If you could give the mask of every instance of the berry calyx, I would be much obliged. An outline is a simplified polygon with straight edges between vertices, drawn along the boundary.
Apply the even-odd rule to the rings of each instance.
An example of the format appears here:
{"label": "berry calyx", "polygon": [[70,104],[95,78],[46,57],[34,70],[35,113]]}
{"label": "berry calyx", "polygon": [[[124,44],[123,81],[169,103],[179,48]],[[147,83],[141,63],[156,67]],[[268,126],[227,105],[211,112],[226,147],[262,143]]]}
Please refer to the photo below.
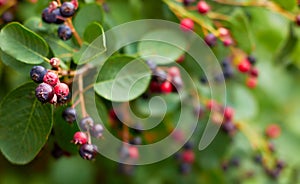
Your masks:
{"label": "berry calyx", "polygon": [[162,83],[160,89],[161,87],[161,92],[163,93],[167,93],[165,94],[170,93],[171,93],[173,89],[172,84],[168,81],[166,81]]}
{"label": "berry calyx", "polygon": [[184,18],[186,19],[182,19],[180,23],[180,26],[183,31],[189,31],[194,29],[194,22],[189,18]]}
{"label": "berry calyx", "polygon": [[59,97],[57,98],[63,98],[68,96],[69,94],[69,88],[67,84],[63,83],[57,83],[59,84],[55,85],[54,89],[54,93]]}
{"label": "berry calyx", "polygon": [[103,126],[100,124],[96,124],[93,126],[92,127],[90,131],[91,135],[92,136],[96,138],[98,138],[102,137],[103,130]]}
{"label": "berry calyx", "polygon": [[90,127],[94,126],[94,120],[89,116],[87,117],[86,117],[80,120],[79,125],[80,129],[83,131],[88,131],[86,130],[90,129]]}
{"label": "berry calyx", "polygon": [[36,89],[35,91],[35,95],[40,102],[45,103],[49,102],[52,99],[54,95],[53,87],[50,85],[45,83],[41,83]]}
{"label": "berry calyx", "polygon": [[270,138],[276,138],[280,136],[281,132],[281,131],[280,127],[276,124],[272,124],[268,126],[265,131],[266,136]]}
{"label": "berry calyx", "polygon": [[61,5],[60,10],[60,12],[63,17],[70,17],[74,15],[75,11],[75,7],[73,3],[69,2],[65,2]]}
{"label": "berry calyx", "polygon": [[90,144],[84,144],[80,147],[79,152],[80,155],[83,159],[90,160],[94,159],[96,155],[98,150],[96,145]]}
{"label": "berry calyx", "polygon": [[46,73],[47,73],[47,69],[42,66],[35,66],[31,69],[30,74],[30,76],[33,81],[37,83],[42,83],[43,81],[43,79]]}
{"label": "berry calyx", "polygon": [[247,73],[251,68],[251,65],[249,61],[247,60],[249,59],[245,59],[241,61],[238,65],[238,70],[243,73]]}
{"label": "berry calyx", "polygon": [[61,25],[58,29],[58,34],[59,38],[65,41],[70,39],[72,36],[72,31],[70,27],[66,25]]}
{"label": "berry calyx", "polygon": [[46,83],[52,86],[54,86],[59,82],[58,75],[55,73],[51,71],[48,71],[44,77],[43,79],[44,83]]}
{"label": "berry calyx", "polygon": [[184,150],[182,154],[182,160],[183,162],[192,164],[193,163],[195,159],[195,155],[193,151],[194,150]]}
{"label": "berry calyx", "polygon": [[217,43],[217,39],[215,35],[211,33],[207,35],[206,35],[204,39],[204,40],[208,46],[212,47],[216,45]]}
{"label": "berry calyx", "polygon": [[205,14],[210,11],[211,8],[210,7],[205,1],[201,0],[200,0],[197,5],[197,6],[199,13],[204,14]]}
{"label": "berry calyx", "polygon": [[76,110],[74,108],[70,107],[67,108],[63,111],[62,116],[66,122],[67,121],[69,123],[73,123],[76,119]]}
{"label": "berry calyx", "polygon": [[251,76],[247,78],[246,81],[246,85],[250,88],[252,89],[256,87],[257,85],[257,77],[251,77]]}
{"label": "berry calyx", "polygon": [[86,133],[82,132],[78,131],[80,132],[76,132],[73,137],[73,143],[76,144],[86,144],[88,140],[88,137]]}

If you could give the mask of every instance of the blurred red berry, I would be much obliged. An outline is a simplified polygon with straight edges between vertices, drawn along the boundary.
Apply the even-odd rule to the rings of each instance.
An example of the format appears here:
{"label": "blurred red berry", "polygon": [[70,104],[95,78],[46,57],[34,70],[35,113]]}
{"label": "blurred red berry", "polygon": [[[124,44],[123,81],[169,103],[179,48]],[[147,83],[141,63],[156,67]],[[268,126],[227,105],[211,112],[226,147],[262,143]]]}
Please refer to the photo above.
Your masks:
{"label": "blurred red berry", "polygon": [[276,124],[272,124],[268,125],[265,132],[267,137],[272,138],[276,138],[280,136],[281,132],[281,128]]}

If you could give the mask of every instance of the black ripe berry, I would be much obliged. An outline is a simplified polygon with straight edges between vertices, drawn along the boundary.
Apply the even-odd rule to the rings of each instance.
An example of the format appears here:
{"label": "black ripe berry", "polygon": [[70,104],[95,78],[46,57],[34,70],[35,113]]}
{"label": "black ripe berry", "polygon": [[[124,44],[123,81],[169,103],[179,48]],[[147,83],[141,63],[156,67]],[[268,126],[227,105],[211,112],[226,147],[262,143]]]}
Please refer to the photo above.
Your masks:
{"label": "black ripe berry", "polygon": [[2,16],[2,20],[6,23],[12,22],[14,19],[14,15],[11,11],[7,11],[3,13]]}
{"label": "black ripe berry", "polygon": [[98,150],[97,148],[98,147],[92,144],[85,144],[81,146],[79,152],[80,155],[83,159],[90,160],[94,159],[96,155]]}
{"label": "black ripe berry", "polygon": [[54,13],[53,12],[50,8],[45,8],[42,13],[42,20],[47,23],[55,23],[57,20],[57,15]]}
{"label": "black ripe berry", "polygon": [[42,66],[35,66],[31,69],[30,74],[30,76],[33,81],[37,83],[42,83],[43,81],[43,79],[46,73],[47,73],[47,69]]}
{"label": "black ripe berry", "polygon": [[298,14],[295,19],[295,23],[299,26],[300,26],[300,14]]}
{"label": "black ripe berry", "polygon": [[45,83],[41,83],[36,89],[35,91],[35,95],[39,101],[41,101],[43,103],[49,102],[53,97],[54,95],[53,87],[50,85]]}
{"label": "black ripe berry", "polygon": [[70,107],[66,108],[63,112],[62,115],[65,121],[67,121],[69,123],[73,123],[76,119],[76,110],[74,108]]}
{"label": "black ripe berry", "polygon": [[69,2],[64,2],[60,8],[60,12],[63,17],[70,17],[74,15],[75,11],[75,7],[73,3]]}
{"label": "black ripe berry", "polygon": [[96,138],[98,138],[102,137],[103,130],[103,126],[100,124],[96,124],[93,126],[92,127],[90,131],[91,135]]}
{"label": "black ripe berry", "polygon": [[196,1],[194,0],[183,0],[183,4],[184,6],[188,6],[194,2]]}
{"label": "black ripe berry", "polygon": [[86,117],[80,120],[79,125],[80,129],[83,131],[88,131],[86,130],[90,129],[90,127],[94,126],[94,121],[91,117],[87,116],[89,117]]}
{"label": "black ripe berry", "polygon": [[251,65],[255,65],[256,63],[256,58],[254,56],[250,55],[247,57],[247,58]]}
{"label": "black ripe berry", "polygon": [[72,36],[72,32],[70,27],[66,25],[62,25],[60,26],[59,26],[58,30],[58,34],[59,38],[65,41],[71,38]]}

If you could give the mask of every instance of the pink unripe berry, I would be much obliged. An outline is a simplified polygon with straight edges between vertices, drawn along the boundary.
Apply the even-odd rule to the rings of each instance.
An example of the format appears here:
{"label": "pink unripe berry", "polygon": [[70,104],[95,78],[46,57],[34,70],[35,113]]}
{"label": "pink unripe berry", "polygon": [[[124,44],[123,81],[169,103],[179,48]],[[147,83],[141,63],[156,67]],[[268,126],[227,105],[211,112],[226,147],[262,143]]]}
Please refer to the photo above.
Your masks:
{"label": "pink unripe berry", "polygon": [[272,124],[270,125],[266,128],[266,132],[265,132],[267,137],[272,138],[276,138],[280,136],[281,131],[280,127],[276,124]]}
{"label": "pink unripe berry", "polygon": [[74,144],[86,144],[88,140],[88,137],[86,133],[82,132],[78,131],[80,132],[76,132],[73,137],[73,140]]}
{"label": "pink unripe berry", "polygon": [[45,75],[43,79],[44,82],[52,86],[54,86],[59,82],[58,75],[55,73],[51,71],[48,71]]}
{"label": "pink unripe berry", "polygon": [[197,6],[199,13],[204,14],[205,14],[210,11],[210,7],[204,0],[200,0],[197,5]]}
{"label": "pink unripe berry", "polygon": [[54,93],[60,98],[67,97],[69,93],[69,88],[67,84],[63,83],[58,83],[54,88]]}
{"label": "pink unripe berry", "polygon": [[139,158],[139,151],[137,147],[135,146],[130,146],[128,147],[129,157],[135,159]]}
{"label": "pink unripe berry", "polygon": [[180,71],[178,67],[174,66],[172,68],[171,66],[168,70],[168,72],[169,76],[173,77],[178,76],[180,76]]}
{"label": "pink unripe berry", "polygon": [[182,19],[180,23],[180,26],[182,30],[187,31],[195,29],[194,28],[194,23],[191,19],[187,18],[183,19]]}

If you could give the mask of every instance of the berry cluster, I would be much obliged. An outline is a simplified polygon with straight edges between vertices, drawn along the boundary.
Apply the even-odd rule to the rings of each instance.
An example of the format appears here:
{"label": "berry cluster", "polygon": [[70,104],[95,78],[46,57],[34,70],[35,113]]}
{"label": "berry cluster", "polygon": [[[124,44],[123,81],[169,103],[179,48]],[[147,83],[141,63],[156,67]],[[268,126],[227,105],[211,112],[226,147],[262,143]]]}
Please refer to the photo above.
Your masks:
{"label": "berry cluster", "polygon": [[257,68],[255,67],[254,66],[256,62],[256,60],[253,56],[249,56],[244,58],[238,63],[237,67],[240,72],[243,73],[247,74],[246,83],[247,86],[252,89],[253,87],[254,89],[257,85],[257,81],[258,75],[259,73]]}
{"label": "berry cluster", "polygon": [[206,106],[207,110],[214,110],[212,116],[211,115],[211,120],[213,123],[220,124],[223,131],[230,136],[234,136],[237,130],[238,130],[238,126],[233,122],[234,114],[234,109],[231,107],[227,106],[225,107],[218,103],[214,100],[209,100],[206,102]]}
{"label": "berry cluster", "polygon": [[[93,160],[95,157],[97,153],[98,149],[96,145],[92,144],[91,143],[91,136],[98,139],[102,137],[103,131],[103,126],[100,124],[95,124],[93,119],[89,116],[82,118],[79,123],[79,128],[80,126],[81,131],[79,131],[74,134],[72,142],[77,145],[80,145],[79,152],[80,156],[84,159],[89,160]],[[74,123],[72,122],[76,121],[77,115],[76,110],[72,107],[68,107],[63,111],[62,115],[65,121],[69,123]]]}
{"label": "berry cluster", "polygon": [[181,77],[179,68],[175,66],[165,69],[161,67],[159,67],[153,62],[149,60],[146,62],[152,72],[152,78],[149,89],[151,93],[162,93],[167,94],[180,90],[183,86],[183,82]]}
{"label": "berry cluster", "polygon": [[179,164],[179,172],[182,174],[187,174],[191,172],[192,168],[192,164],[194,163],[195,159],[195,154],[193,150],[193,145],[189,140],[183,147],[183,149],[175,154],[175,157]]}
{"label": "berry cluster", "polygon": [[67,40],[71,38],[72,36],[72,29],[67,25],[61,23],[63,23],[67,20],[65,19],[72,17],[75,13],[75,12],[78,7],[78,2],[77,0],[73,0],[69,2],[64,2],[63,4],[59,5],[58,4],[56,1],[52,1],[47,8],[44,9],[42,13],[42,20],[47,23],[61,24],[58,29],[58,36],[63,40]]}
{"label": "berry cluster", "polygon": [[40,102],[45,103],[50,102],[48,103],[55,104],[64,104],[69,98],[69,88],[67,84],[60,82],[59,78],[56,72],[54,71],[48,70],[42,66],[34,66],[31,70],[30,72],[30,76],[33,81],[39,84],[35,91],[35,95]]}

